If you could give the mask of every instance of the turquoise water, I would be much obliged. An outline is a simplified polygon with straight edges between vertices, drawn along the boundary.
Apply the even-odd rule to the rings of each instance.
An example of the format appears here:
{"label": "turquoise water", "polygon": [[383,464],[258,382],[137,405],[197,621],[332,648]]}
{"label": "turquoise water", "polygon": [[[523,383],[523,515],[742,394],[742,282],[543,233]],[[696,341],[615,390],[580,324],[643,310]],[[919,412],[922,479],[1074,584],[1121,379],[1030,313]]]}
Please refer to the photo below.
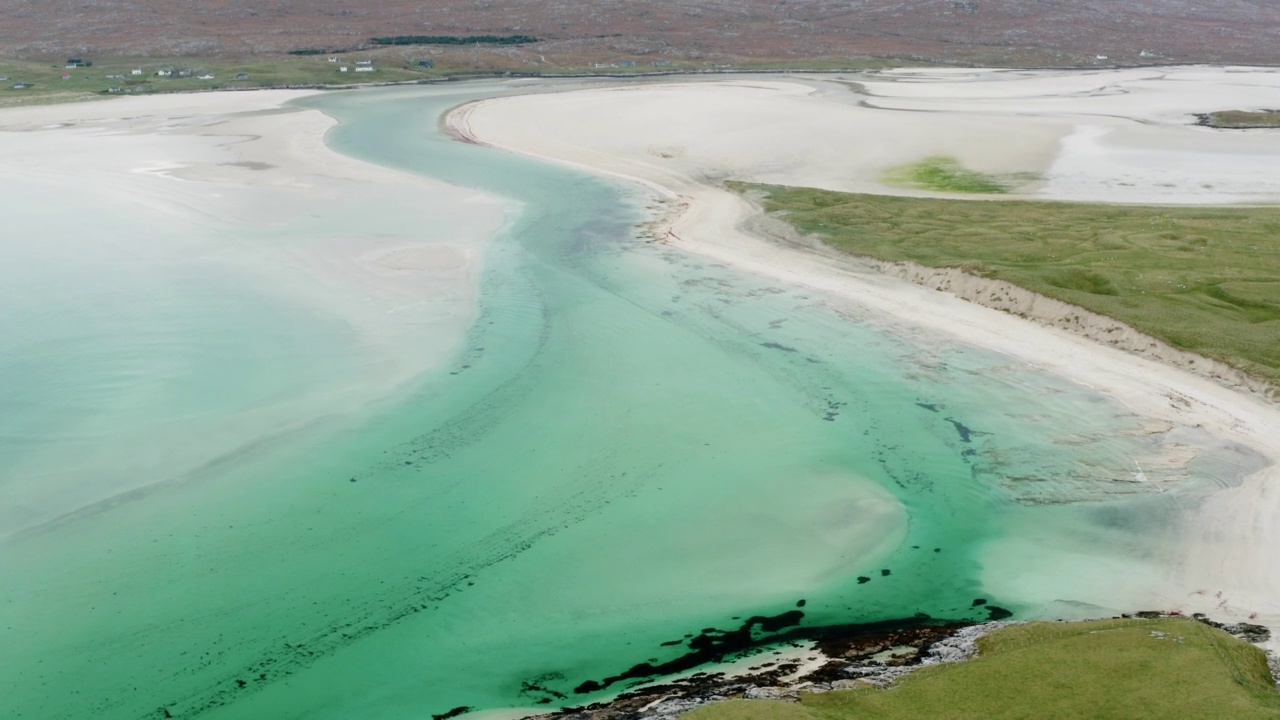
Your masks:
{"label": "turquoise water", "polygon": [[[1192,472],[1170,493],[1152,494],[1124,480],[1152,445],[1124,410],[1095,393],[983,351],[836,312],[827,297],[782,286],[634,238],[644,201],[632,189],[566,169],[448,140],[435,129],[443,110],[501,89],[483,86],[339,93],[303,101],[342,120],[327,140],[342,153],[492,193],[520,206],[486,256],[479,318],[449,366],[418,378],[392,402],[369,402],[293,441],[254,448],[189,480],[134,492],[92,512],[12,537],[0,545],[0,696],[23,718],[424,718],[458,708],[561,707],[607,696],[574,691],[643,663],[662,664],[687,654],[686,640],[708,628],[735,630],[750,616],[777,616],[803,605],[804,626],[912,617],[985,618],[992,604],[1025,616],[1111,611],[1078,603],[1070,572],[1056,577],[1030,556],[992,567],[990,550],[1028,534],[1064,550],[1110,558],[1112,571],[1160,566],[1161,540],[1209,481]],[[106,352],[117,360],[84,370],[81,383],[102,383],[142,366],[134,354],[147,352],[148,317],[101,338],[69,317],[45,345],[29,342],[29,307],[0,317],[14,328],[0,371],[0,397],[23,406],[22,423],[0,421],[8,459],[62,431],[84,389],[41,375],[41,353]],[[325,378],[289,374],[299,349],[324,353],[325,329],[250,308],[226,308],[227,318],[255,316],[232,337],[246,349],[226,352],[260,376],[313,384]],[[31,471],[87,473],[70,458],[33,455],[22,464],[0,463],[0,481]],[[197,292],[169,310],[204,335],[212,322]],[[216,408],[251,391],[230,386],[184,402]],[[107,283],[101,308],[132,306],[124,286]],[[993,596],[991,586],[1019,588],[1023,575],[1039,577],[1035,590]],[[219,351],[201,349],[190,362],[216,362]]]}

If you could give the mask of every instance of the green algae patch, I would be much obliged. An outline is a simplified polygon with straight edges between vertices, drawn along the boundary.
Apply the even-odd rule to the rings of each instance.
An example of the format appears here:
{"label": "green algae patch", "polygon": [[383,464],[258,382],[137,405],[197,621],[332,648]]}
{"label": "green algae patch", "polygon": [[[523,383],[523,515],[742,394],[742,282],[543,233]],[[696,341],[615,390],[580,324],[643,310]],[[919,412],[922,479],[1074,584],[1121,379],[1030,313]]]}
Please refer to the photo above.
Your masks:
{"label": "green algae patch", "polygon": [[1175,347],[1215,359],[1269,382],[1280,381],[1280,207],[1176,207],[1028,201],[1001,199],[983,201],[853,194],[801,188],[730,183],[731,188],[760,195],[765,210],[849,254],[893,262],[911,262],[934,268],[959,268],[972,275],[999,280],[1114,318]]}
{"label": "green algae patch", "polygon": [[1005,194],[1028,178],[988,174],[966,168],[955,158],[947,156],[932,156],[917,162],[891,169],[884,174],[884,181],[891,185],[912,189],[945,192],[984,194]]}
{"label": "green algae patch", "polygon": [[1259,110],[1255,111],[1235,110],[1226,110],[1197,115],[1198,124],[1209,127],[1224,129],[1247,129],[1280,128],[1280,110]]}
{"label": "green algae patch", "polygon": [[1153,620],[1124,619],[1069,623],[1036,623],[1005,628],[979,640],[979,657],[964,662],[930,667],[908,675],[888,690],[864,689],[801,696],[800,704],[771,701],[733,701],[704,707],[688,715],[689,720],[806,720],[950,718],[1080,718],[1127,720],[1210,717],[1226,720],[1280,719],[1280,697],[1261,650],[1222,631],[1191,620],[1166,618]]}

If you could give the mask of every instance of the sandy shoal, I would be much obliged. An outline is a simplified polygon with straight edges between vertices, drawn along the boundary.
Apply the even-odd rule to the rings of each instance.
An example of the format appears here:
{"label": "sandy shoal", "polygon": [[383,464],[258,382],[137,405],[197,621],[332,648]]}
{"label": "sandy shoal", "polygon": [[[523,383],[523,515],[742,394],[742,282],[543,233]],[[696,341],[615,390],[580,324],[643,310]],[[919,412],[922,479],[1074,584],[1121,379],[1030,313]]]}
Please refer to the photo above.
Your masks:
{"label": "sandy shoal", "polygon": [[[446,121],[463,138],[641,183],[667,210],[654,235],[662,241],[748,271],[826,293],[833,305],[872,311],[887,323],[930,330],[1003,353],[1107,394],[1141,417],[1175,427],[1206,429],[1225,442],[1242,444],[1272,461],[1240,485],[1213,493],[1183,534],[1166,577],[1132,595],[1151,605],[1280,625],[1280,412],[1259,396],[1144,358],[878,273],[857,262],[794,249],[767,239],[758,209],[720,185],[726,179],[873,193],[924,194],[883,185],[884,170],[932,155],[952,155],[974,169],[997,173],[1038,173],[1044,180],[1022,189],[1021,197],[1129,202],[1199,203],[1280,202],[1280,133],[1225,133],[1194,126],[1192,113],[1223,109],[1280,107],[1280,74],[1266,69],[1185,67],[1096,72],[898,71],[845,77],[753,77],[596,88],[486,100],[456,109]],[[1114,608],[1114,591],[1102,577],[1090,587],[1080,587],[1076,599]]]}
{"label": "sandy shoal", "polygon": [[[337,122],[317,110],[285,104],[310,94],[300,90],[150,96],[0,110],[0,213],[10,217],[5,249],[11,260],[37,244],[57,246],[59,266],[33,268],[56,281],[60,267],[88,274],[94,257],[126,257],[141,277],[223,277],[324,330],[331,357],[308,356],[298,375],[323,381],[244,395],[231,413],[194,406],[175,409],[158,405],[158,415],[144,419],[117,409],[140,407],[159,394],[145,377],[124,388],[103,388],[102,397],[68,420],[62,436],[45,438],[20,459],[11,458],[0,489],[0,538],[157,484],[194,475],[265,441],[307,431],[320,421],[366,410],[454,355],[478,313],[478,287],[482,252],[513,210],[507,201],[343,156],[326,146],[325,135]],[[38,212],[66,214],[79,231],[59,233],[39,222]],[[23,315],[17,313],[5,336],[10,348],[23,348]],[[38,216],[23,228],[15,210]],[[99,233],[94,217],[114,223]]]}

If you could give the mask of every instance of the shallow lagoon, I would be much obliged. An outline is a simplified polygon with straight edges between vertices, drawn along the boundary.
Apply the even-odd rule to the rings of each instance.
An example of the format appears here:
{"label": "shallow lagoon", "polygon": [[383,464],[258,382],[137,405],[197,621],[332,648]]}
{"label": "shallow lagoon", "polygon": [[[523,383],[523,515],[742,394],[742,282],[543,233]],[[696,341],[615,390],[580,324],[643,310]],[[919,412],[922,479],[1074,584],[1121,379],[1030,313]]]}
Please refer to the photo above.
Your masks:
{"label": "shallow lagoon", "polygon": [[[708,629],[735,630],[750,618],[802,610],[804,626],[877,621],[916,615],[985,618],[993,605],[1024,615],[1082,616],[1130,609],[1165,560],[1161,546],[1201,491],[1230,480],[1230,467],[1205,461],[1170,476],[1161,493],[1133,483],[1135,460],[1158,452],[1130,415],[1101,396],[996,355],[911,329],[894,328],[812,292],[782,287],[635,238],[645,199],[620,184],[447,139],[436,130],[439,114],[462,101],[502,90],[497,85],[345,92],[303,100],[343,121],[328,140],[340,152],[489,192],[521,204],[486,256],[479,319],[453,362],[407,386],[393,401],[368,402],[292,441],[247,453],[188,482],[169,485],[0,546],[2,641],[22,662],[2,664],[0,684],[22,717],[122,717],[313,718],[421,718],[458,708],[555,707],[602,697],[573,691],[646,662],[660,666],[689,652],[687,641]],[[63,388],[5,372],[0,391],[49,412]],[[247,359],[263,376],[284,375],[313,334]],[[260,347],[286,322],[261,313],[237,341]],[[400,217],[438,235],[447,219],[406,201]],[[1116,607],[1080,603],[1082,586],[1115,583]],[[69,327],[70,342],[89,349],[101,340]],[[142,329],[112,338],[122,347],[144,342]]]}

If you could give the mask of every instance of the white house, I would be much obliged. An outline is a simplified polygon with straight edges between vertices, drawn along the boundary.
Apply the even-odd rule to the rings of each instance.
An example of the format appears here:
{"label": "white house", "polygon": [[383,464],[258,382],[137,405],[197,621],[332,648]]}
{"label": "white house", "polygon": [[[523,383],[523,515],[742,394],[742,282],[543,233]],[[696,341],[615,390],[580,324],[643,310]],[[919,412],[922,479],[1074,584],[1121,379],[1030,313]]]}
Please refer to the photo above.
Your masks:
{"label": "white house", "polygon": [[339,57],[336,56],[332,56],[328,58],[328,62],[333,63],[335,63],[339,62]]}
{"label": "white house", "polygon": [[197,79],[206,80],[211,80],[215,78],[214,74],[206,73],[205,74],[199,75]]}
{"label": "white house", "polygon": [[343,73],[349,72],[348,71],[348,66],[343,65],[339,67],[339,71]]}
{"label": "white house", "polygon": [[140,68],[135,68],[131,70],[131,75],[135,76],[139,76],[143,74],[143,70]]}
{"label": "white house", "polygon": [[373,72],[374,68],[371,66],[365,65],[367,66],[360,66],[355,68],[355,72],[359,73],[362,72]]}
{"label": "white house", "polygon": [[171,70],[163,69],[165,70],[159,70],[156,72],[156,76],[163,77],[169,77],[173,74]]}
{"label": "white house", "polygon": [[372,60],[357,60],[356,63],[357,66],[372,66]]}

